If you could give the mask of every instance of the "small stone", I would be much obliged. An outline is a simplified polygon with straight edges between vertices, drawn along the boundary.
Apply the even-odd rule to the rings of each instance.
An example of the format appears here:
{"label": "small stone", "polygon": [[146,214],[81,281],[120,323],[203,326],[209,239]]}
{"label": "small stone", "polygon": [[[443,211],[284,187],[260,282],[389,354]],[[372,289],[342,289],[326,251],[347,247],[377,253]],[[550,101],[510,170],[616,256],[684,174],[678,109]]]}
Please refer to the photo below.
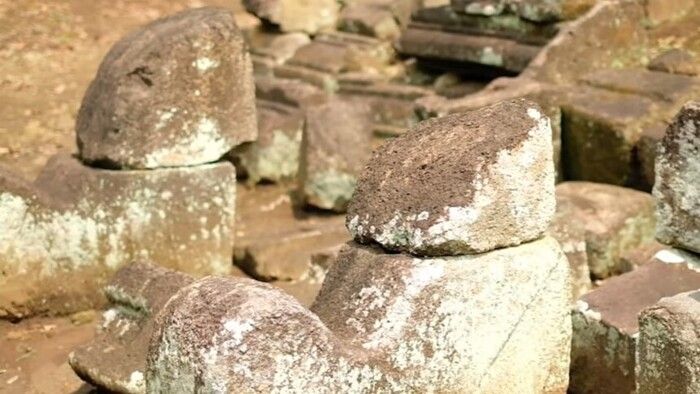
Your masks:
{"label": "small stone", "polygon": [[424,121],[404,135],[387,142],[376,150],[359,180],[357,190],[348,209],[347,226],[354,238],[363,243],[374,241],[389,250],[434,256],[484,252],[501,247],[513,246],[540,237],[547,227],[555,210],[553,161],[550,123],[536,104],[522,99],[499,103],[471,112]]}
{"label": "small stone", "polygon": [[653,191],[657,203],[656,208],[658,221],[656,237],[661,242],[700,253],[700,101],[687,103],[676,117],[666,133],[660,144],[656,160],[656,180]]}
{"label": "small stone", "polygon": [[364,165],[370,156],[372,148],[371,119],[369,106],[363,103],[335,98],[317,106],[309,107],[306,111],[306,123],[303,136],[299,172],[299,189],[301,197],[306,204],[323,209],[344,212],[355,189],[358,177]]}
{"label": "small stone", "polygon": [[695,290],[670,297],[661,299],[658,303],[642,312],[639,318],[640,333],[638,341],[638,358],[637,393],[642,394],[669,393],[700,393],[700,291]]}
{"label": "small stone", "polygon": [[265,55],[273,59],[276,64],[282,64],[294,56],[294,55],[298,49],[312,42],[310,38],[306,33],[290,33],[279,35],[272,39],[268,45],[263,48],[258,48],[253,52],[260,54]]}
{"label": "small stone", "polygon": [[187,166],[217,161],[227,152],[241,143],[255,139],[257,134],[252,67],[245,43],[230,12],[215,7],[188,10],[151,23],[124,38],[115,45],[105,57],[93,81],[86,92],[76,123],[77,138],[81,158],[86,162],[105,167],[147,169],[163,167]]}
{"label": "small stone", "polygon": [[665,51],[650,61],[648,68],[650,70],[689,76],[695,76],[700,75],[700,59],[685,50],[675,48]]}
{"label": "small stone", "polygon": [[244,0],[243,3],[247,11],[257,16],[262,19],[279,26],[280,30],[284,32],[303,32],[309,34],[314,34],[324,30],[328,30],[335,26],[338,15],[339,4],[334,0]]}

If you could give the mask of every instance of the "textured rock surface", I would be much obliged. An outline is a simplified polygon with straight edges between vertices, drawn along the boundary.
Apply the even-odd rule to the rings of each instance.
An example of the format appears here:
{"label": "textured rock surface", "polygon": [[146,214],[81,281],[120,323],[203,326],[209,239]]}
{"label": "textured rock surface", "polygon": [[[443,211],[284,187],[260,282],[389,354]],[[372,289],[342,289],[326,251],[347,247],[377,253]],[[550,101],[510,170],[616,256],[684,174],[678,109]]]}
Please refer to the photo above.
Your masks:
{"label": "textured rock surface", "polygon": [[697,290],[662,299],[658,303],[642,312],[639,319],[640,333],[638,343],[638,362],[637,393],[642,394],[667,393],[693,393],[700,392],[700,291]]}
{"label": "textured rock surface", "polygon": [[523,18],[531,21],[540,22],[552,22],[569,19],[575,19],[590,9],[595,4],[597,0],[515,0],[513,2],[518,14]]}
{"label": "textured rock surface", "polygon": [[369,106],[363,103],[335,98],[306,110],[306,122],[303,135],[299,172],[299,188],[301,197],[305,203],[323,209],[344,212],[355,189],[358,177],[364,165],[370,156],[372,147],[371,115]]}
{"label": "textured rock surface", "polygon": [[696,252],[700,253],[700,102],[696,101],[686,104],[667,131],[660,145],[656,161],[656,180],[653,193],[657,202],[657,213],[658,223],[656,236],[660,242],[673,245]]}
{"label": "textured rock surface", "polygon": [[181,168],[140,171],[116,171],[91,168],[68,156],[55,156],[47,165],[33,185],[6,172],[0,175],[0,297],[0,317],[18,317],[41,313],[60,314],[101,306],[103,299],[97,295],[107,279],[121,266],[136,259],[148,259],[164,266],[199,275],[227,273],[231,266],[235,202],[235,170],[231,164],[223,163]]}
{"label": "textured rock surface", "polygon": [[656,71],[692,76],[700,75],[700,59],[689,52],[675,48],[666,51],[651,60],[648,66],[648,69]]}
{"label": "textured rock surface", "polygon": [[402,254],[385,255],[378,249],[349,244],[332,267],[311,313],[289,297],[263,284],[241,279],[205,278],[183,289],[171,300],[158,317],[154,340],[149,351],[147,381],[149,392],[237,391],[244,392],[284,390],[318,392],[434,391],[463,392],[562,392],[566,389],[570,331],[568,267],[555,240],[545,239],[480,255],[433,259],[418,259]]}
{"label": "textured rock surface", "polygon": [[79,346],[69,357],[69,364],[81,378],[100,388],[113,392],[130,393],[144,393],[146,386],[145,377],[147,353],[153,329],[154,319],[166,303],[178,290],[194,281],[190,276],[145,263],[135,263],[120,270],[105,289],[105,293],[110,303],[110,308],[103,313],[103,318],[97,329],[97,335],[92,342]]}
{"label": "textured rock surface", "polygon": [[87,91],[77,118],[76,130],[80,155],[84,161],[109,167],[130,168],[150,168],[193,165],[217,161],[227,152],[240,143],[255,139],[257,134],[252,67],[246,46],[230,12],[215,7],[188,10],[167,18],[158,20],[132,33],[114,45],[101,64],[96,76]]}
{"label": "textured rock surface", "polygon": [[271,23],[278,25],[283,32],[302,32],[313,34],[323,30],[327,30],[335,26],[338,15],[339,4],[333,0],[244,0],[243,3],[247,11]]}
{"label": "textured rock surface", "polygon": [[637,317],[641,311],[657,302],[661,298],[700,288],[700,259],[678,250],[664,249],[656,254],[653,260],[633,271],[608,280],[600,287],[582,297],[572,315],[573,330],[570,391],[577,393],[626,393],[633,392],[635,388],[635,358],[636,340],[639,328]]}
{"label": "textured rock surface", "polygon": [[522,99],[492,105],[472,112],[424,121],[403,136],[387,142],[376,150],[359,181],[357,191],[348,209],[347,226],[354,238],[362,242],[375,241],[390,250],[398,250],[423,255],[451,255],[489,251],[495,248],[515,245],[540,237],[547,227],[555,209],[551,132],[549,121],[535,104]]}
{"label": "textured rock surface", "polygon": [[623,264],[620,257],[626,252],[653,240],[655,231],[654,200],[650,194],[616,186],[587,182],[564,182],[556,186],[557,212],[550,233],[562,243],[562,247],[576,268],[584,260],[580,254],[585,253],[590,272],[594,277],[600,279],[625,272],[630,268]]}

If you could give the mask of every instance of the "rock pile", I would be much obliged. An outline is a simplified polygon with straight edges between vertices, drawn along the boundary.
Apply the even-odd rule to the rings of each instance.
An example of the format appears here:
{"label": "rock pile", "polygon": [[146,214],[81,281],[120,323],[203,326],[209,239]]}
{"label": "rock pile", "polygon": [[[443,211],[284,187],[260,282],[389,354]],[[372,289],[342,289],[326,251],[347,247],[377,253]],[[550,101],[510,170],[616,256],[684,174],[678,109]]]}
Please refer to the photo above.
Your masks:
{"label": "rock pile", "polygon": [[61,314],[100,306],[104,302],[98,290],[115,271],[127,262],[142,258],[182,271],[198,275],[227,273],[231,270],[236,184],[235,168],[228,162],[218,162],[224,154],[242,142],[254,139],[257,133],[251,63],[242,37],[229,11],[213,8],[204,8],[187,11],[152,23],[119,41],[106,56],[86,94],[77,120],[78,158],[58,156],[50,160],[35,182],[29,183],[4,170],[0,175],[0,318],[16,318],[40,313]]}

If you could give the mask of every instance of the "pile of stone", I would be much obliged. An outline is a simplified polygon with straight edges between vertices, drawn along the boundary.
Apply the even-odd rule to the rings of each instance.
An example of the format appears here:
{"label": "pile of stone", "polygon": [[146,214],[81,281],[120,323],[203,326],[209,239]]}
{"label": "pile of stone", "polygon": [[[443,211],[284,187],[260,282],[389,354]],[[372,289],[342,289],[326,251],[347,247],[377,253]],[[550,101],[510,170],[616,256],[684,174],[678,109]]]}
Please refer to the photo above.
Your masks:
{"label": "pile of stone", "polygon": [[[521,99],[422,123],[407,134],[382,146],[368,162],[349,208],[347,225],[355,240],[341,249],[310,311],[272,286],[246,279],[210,277],[194,281],[141,264],[123,270],[108,291],[121,296],[112,298],[115,307],[106,312],[103,332],[95,342],[75,351],[70,362],[81,376],[100,386],[130,392],[267,391],[373,391],[564,392],[567,386],[571,332],[568,265],[556,241],[543,235],[554,212],[554,176],[549,121],[533,103]],[[139,358],[117,368],[90,355],[103,346],[113,346]],[[145,346],[129,345],[151,337],[147,357]],[[182,279],[165,280],[168,275]]]}
{"label": "pile of stone", "polygon": [[256,138],[257,132],[252,67],[244,40],[230,12],[221,9],[203,8],[183,12],[147,25],[116,43],[106,56],[86,93],[78,115],[76,128],[79,151],[77,157],[57,156],[50,160],[33,184],[19,178],[7,170],[0,173],[0,317],[13,319],[36,314],[62,314],[101,306],[104,302],[99,290],[116,270],[135,259],[148,259],[171,268],[197,275],[230,273],[232,265],[236,179],[235,167],[220,158],[236,146]]}
{"label": "pile of stone", "polygon": [[573,314],[573,327],[571,389],[577,392],[632,392],[649,393],[672,392],[687,393],[700,391],[700,350],[698,346],[698,328],[700,324],[700,242],[700,201],[698,185],[700,158],[700,102],[691,102],[683,107],[661,141],[656,162],[656,180],[653,193],[656,201],[657,227],[656,239],[663,244],[655,248],[653,258],[638,262],[637,269],[606,281],[598,288],[580,298]]}

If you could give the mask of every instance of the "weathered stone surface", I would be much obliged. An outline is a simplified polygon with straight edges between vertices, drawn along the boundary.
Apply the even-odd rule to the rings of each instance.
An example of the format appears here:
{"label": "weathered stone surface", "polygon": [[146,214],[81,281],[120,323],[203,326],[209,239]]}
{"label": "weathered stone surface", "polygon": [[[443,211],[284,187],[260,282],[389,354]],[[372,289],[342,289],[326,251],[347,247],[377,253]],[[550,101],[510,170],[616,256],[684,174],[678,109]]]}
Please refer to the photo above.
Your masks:
{"label": "weathered stone surface", "polygon": [[665,72],[675,74],[691,76],[695,76],[700,75],[700,59],[691,53],[681,49],[673,48],[662,53],[649,62],[648,69],[655,71]]}
{"label": "weathered stone surface", "polygon": [[619,264],[621,272],[629,272],[647,263],[660,251],[669,247],[654,241],[649,242],[646,242],[636,247],[622,253],[619,258]]}
{"label": "weathered stone surface", "polygon": [[690,11],[696,4],[695,0],[647,0],[642,3],[645,8],[645,12],[647,21],[654,25],[658,25],[667,22],[676,20],[682,17]]}
{"label": "weathered stone surface", "polygon": [[616,186],[586,182],[564,182],[556,186],[557,213],[549,232],[561,242],[564,251],[577,266],[584,260],[580,254],[585,254],[591,274],[599,279],[626,272],[629,268],[621,262],[621,255],[643,244],[650,242],[654,239],[655,224],[654,209],[654,200],[650,194]]}
{"label": "weathered stone surface", "polygon": [[153,329],[154,319],[169,299],[181,288],[195,281],[188,275],[145,263],[135,263],[118,271],[104,291],[111,305],[103,314],[103,318],[97,329],[97,335],[92,341],[79,347],[70,354],[69,363],[76,373],[84,380],[100,388],[111,392],[130,393],[144,393],[146,386],[145,377],[147,353]]}
{"label": "weathered stone surface", "polygon": [[658,303],[642,312],[639,319],[640,333],[638,341],[638,362],[637,393],[642,394],[667,393],[691,393],[700,392],[700,289],[661,299]]}
{"label": "weathered stone surface", "polygon": [[571,359],[570,390],[577,393],[622,393],[635,392],[635,358],[636,340],[639,328],[637,318],[641,311],[657,302],[661,298],[700,288],[700,260],[678,250],[664,250],[657,253],[653,260],[633,271],[607,280],[597,289],[583,296],[572,316],[573,334]]}
{"label": "weathered stone surface", "polygon": [[320,31],[329,29],[335,26],[338,15],[339,4],[333,0],[244,0],[243,3],[247,11],[271,23],[278,25],[283,32],[302,32],[314,34]]}
{"label": "weathered stone surface", "polygon": [[502,14],[507,8],[508,4],[508,0],[451,0],[451,6],[455,11],[472,15],[491,16]]}
{"label": "weathered stone surface", "polygon": [[240,143],[253,140],[257,136],[252,68],[246,46],[230,12],[215,7],[188,10],[154,22],[129,35],[114,45],[103,61],[94,80],[88,88],[78,115],[76,129],[80,156],[84,161],[108,167],[129,168],[150,168],[193,165],[217,161],[227,152]]}
{"label": "weathered stone surface", "polygon": [[372,150],[371,115],[369,106],[364,103],[333,98],[325,103],[306,109],[306,122],[303,135],[299,174],[299,189],[301,197],[305,203],[318,208],[340,212],[344,212],[355,189],[358,177]]}
{"label": "weathered stone surface", "polygon": [[341,13],[338,23],[338,29],[342,31],[371,36],[384,40],[392,40],[398,38],[400,34],[400,28],[397,21],[391,11],[381,5],[361,3],[359,4],[351,4],[345,7]]}
{"label": "weathered stone surface", "polygon": [[673,245],[699,253],[700,251],[700,102],[696,101],[685,105],[667,131],[659,147],[656,163],[656,180],[653,192],[657,202],[657,213],[658,223],[656,237],[660,242]]}
{"label": "weathered stone surface", "polygon": [[577,18],[586,12],[595,4],[597,0],[514,0],[513,5],[518,15],[525,19],[536,22],[552,22]]}
{"label": "weathered stone surface", "polygon": [[522,99],[499,103],[469,113],[452,115],[423,122],[403,136],[387,142],[376,150],[358,183],[358,188],[348,209],[348,228],[355,239],[364,242],[375,241],[390,250],[398,250],[423,255],[450,255],[484,252],[496,248],[516,245],[540,237],[547,227],[554,213],[554,180],[550,123],[536,104]]}
{"label": "weathered stone surface", "polygon": [[275,64],[281,64],[292,58],[298,49],[312,41],[307,34],[297,32],[295,33],[290,33],[277,35],[266,45],[264,47],[252,49],[251,52],[271,59],[273,60]]}
{"label": "weathered stone surface", "polygon": [[638,160],[641,172],[640,181],[640,189],[647,191],[651,191],[655,182],[655,163],[659,144],[666,132],[668,125],[664,123],[655,123],[644,128],[636,144],[636,159]]}
{"label": "weathered stone surface", "polygon": [[313,85],[295,79],[273,78],[256,78],[256,96],[258,99],[298,108],[302,108],[320,103],[327,99],[327,94]]}
{"label": "weathered stone surface", "polygon": [[205,278],[179,291],[159,315],[148,359],[147,387],[149,392],[239,391],[378,392],[434,391],[447,392],[562,392],[566,390],[570,332],[568,267],[555,240],[545,239],[480,255],[433,259],[418,259],[402,254],[384,254],[380,249],[350,244],[341,252],[338,262],[333,265],[311,312],[289,297],[266,285],[242,279]]}
{"label": "weathered stone surface", "polygon": [[700,79],[688,76],[671,74],[663,72],[652,71],[641,69],[627,69],[621,70],[611,69],[601,70],[588,74],[582,78],[583,82],[591,86],[602,88],[621,93],[632,94],[644,96],[657,100],[671,102],[683,102],[696,95],[700,86]]}
{"label": "weathered stone surface", "polygon": [[230,269],[233,243],[235,184],[235,169],[228,163],[144,171],[116,171],[91,168],[68,156],[55,156],[47,165],[33,185],[4,171],[0,178],[0,295],[0,317],[14,318],[37,314],[62,314],[101,306],[103,299],[97,295],[107,279],[122,265],[137,259],[150,259],[164,266],[199,275],[227,273]]}

